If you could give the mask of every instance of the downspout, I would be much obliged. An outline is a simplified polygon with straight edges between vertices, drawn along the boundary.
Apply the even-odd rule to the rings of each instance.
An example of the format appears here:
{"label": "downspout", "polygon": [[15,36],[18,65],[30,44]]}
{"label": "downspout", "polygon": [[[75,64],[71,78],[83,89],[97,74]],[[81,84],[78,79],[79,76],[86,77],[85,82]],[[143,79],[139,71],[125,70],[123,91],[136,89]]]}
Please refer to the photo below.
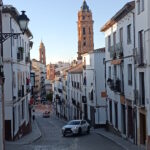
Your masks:
{"label": "downspout", "polygon": [[[135,99],[134,104],[138,105],[137,104],[137,100],[136,93],[137,89],[137,85],[136,81],[137,83],[136,78],[137,80],[136,72],[136,68],[137,70],[136,65],[136,54],[135,50],[136,46],[135,39],[135,13],[131,11],[131,12],[133,15],[133,32],[134,46],[134,50],[133,54],[134,58],[133,56],[134,60],[134,85],[135,89],[134,96]],[[135,130],[134,128],[135,136],[134,143],[137,144],[137,107],[135,107],[135,113],[134,111],[135,115],[135,119],[134,117],[135,121]]]}
{"label": "downspout", "polygon": [[135,140],[134,138],[134,143],[137,144],[137,107],[135,105],[137,105],[137,98],[136,94],[137,92],[136,93],[137,89],[136,77],[137,79],[136,72],[136,68],[137,70],[136,65],[136,54],[135,47],[136,49],[135,36],[135,13],[131,11],[131,12],[133,16],[133,36],[134,42],[133,40],[134,44],[134,48],[133,46],[134,51],[133,52],[134,65],[134,109],[135,107],[134,114],[134,118],[135,122],[134,123],[135,127],[134,132]]}
{"label": "downspout", "polygon": [[136,93],[137,89],[136,76],[136,68],[137,70],[136,65],[136,58],[137,52],[135,50],[136,46],[135,39],[135,13],[134,12],[129,10],[126,8],[126,9],[128,12],[129,14],[131,12],[133,16],[133,41],[134,39],[133,43],[134,41],[133,52],[134,66],[134,109],[135,109],[133,113],[135,122],[133,122],[134,124],[135,129],[134,130],[134,134],[135,138],[134,139],[134,143],[137,144],[137,96],[136,95],[137,91]]}
{"label": "downspout", "polygon": [[[11,49],[11,59],[10,62],[11,62],[11,72],[12,72],[12,101],[14,101],[13,97],[14,97],[13,84],[14,81],[13,81],[13,54],[12,54],[12,41],[13,39],[12,39],[13,37],[12,36],[10,40],[11,40],[11,45],[10,46],[11,48],[10,49]],[[15,131],[14,131],[14,125],[16,124],[14,123],[14,105],[13,105],[13,110],[12,111],[13,111],[12,115],[13,115],[13,133],[12,133],[14,137],[14,133]],[[12,33],[12,17],[10,17],[10,33]],[[14,104],[14,103],[13,103]]]}
{"label": "downspout", "polygon": [[[95,89],[96,101],[96,106],[98,106],[97,101],[97,85],[96,74],[96,70],[94,69],[93,71],[95,75],[94,74],[95,82]],[[99,115],[100,117],[99,112],[99,107],[98,110],[98,125],[99,123]]]}

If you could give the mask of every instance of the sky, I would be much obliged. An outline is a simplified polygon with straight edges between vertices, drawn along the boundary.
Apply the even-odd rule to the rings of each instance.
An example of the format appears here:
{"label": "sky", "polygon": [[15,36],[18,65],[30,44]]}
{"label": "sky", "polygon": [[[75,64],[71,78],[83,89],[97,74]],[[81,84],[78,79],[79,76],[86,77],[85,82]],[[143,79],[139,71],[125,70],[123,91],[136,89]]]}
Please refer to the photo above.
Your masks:
{"label": "sky", "polygon": [[[77,57],[78,45],[77,46],[78,41],[77,22],[77,14],[81,7],[84,0],[3,0],[3,4],[12,5],[17,8],[18,11],[25,10],[27,15],[30,20],[29,24],[29,28],[33,35],[33,43],[34,41],[33,47],[31,51],[31,58],[39,59],[39,48],[41,40],[42,40],[45,46],[46,50],[46,64],[52,63],[56,63],[58,61],[69,62],[73,59]],[[92,12],[94,23],[94,49],[100,48],[105,46],[105,42],[104,33],[100,33],[100,28],[118,11],[123,7],[123,5],[131,0],[86,0],[87,3]]]}

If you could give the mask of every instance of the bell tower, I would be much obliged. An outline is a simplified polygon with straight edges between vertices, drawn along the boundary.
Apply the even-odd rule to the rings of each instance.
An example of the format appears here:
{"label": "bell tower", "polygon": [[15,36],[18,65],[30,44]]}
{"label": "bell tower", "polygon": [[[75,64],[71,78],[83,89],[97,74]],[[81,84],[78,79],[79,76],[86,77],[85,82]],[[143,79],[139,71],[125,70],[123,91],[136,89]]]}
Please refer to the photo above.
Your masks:
{"label": "bell tower", "polygon": [[39,52],[40,61],[41,63],[46,65],[46,61],[45,48],[44,44],[41,40],[39,51]]}
{"label": "bell tower", "polygon": [[78,27],[78,60],[81,60],[82,58],[82,56],[80,55],[87,53],[91,51],[93,51],[94,47],[93,38],[93,26],[92,13],[87,4],[85,0],[84,0],[80,10],[78,13],[78,23],[77,21]]}

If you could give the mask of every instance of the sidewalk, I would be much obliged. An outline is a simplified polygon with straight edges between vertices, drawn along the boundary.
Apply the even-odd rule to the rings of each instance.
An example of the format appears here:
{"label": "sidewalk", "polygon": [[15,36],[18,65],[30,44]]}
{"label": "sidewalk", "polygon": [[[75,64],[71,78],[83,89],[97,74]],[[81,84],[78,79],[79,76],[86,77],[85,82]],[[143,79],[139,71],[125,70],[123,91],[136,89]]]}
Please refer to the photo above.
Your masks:
{"label": "sidewalk", "polygon": [[141,147],[143,148],[136,146],[138,145],[135,145],[128,141],[110,132],[105,130],[106,129],[101,128],[99,129],[94,129],[94,132],[112,141],[123,148],[125,150],[145,150],[145,148]]}
{"label": "sidewalk", "polygon": [[28,134],[24,136],[20,139],[15,141],[9,142],[7,141],[4,143],[9,144],[16,144],[25,145],[30,144],[34,142],[39,139],[42,135],[40,130],[36,121],[36,118],[34,122],[32,122],[32,131]]}

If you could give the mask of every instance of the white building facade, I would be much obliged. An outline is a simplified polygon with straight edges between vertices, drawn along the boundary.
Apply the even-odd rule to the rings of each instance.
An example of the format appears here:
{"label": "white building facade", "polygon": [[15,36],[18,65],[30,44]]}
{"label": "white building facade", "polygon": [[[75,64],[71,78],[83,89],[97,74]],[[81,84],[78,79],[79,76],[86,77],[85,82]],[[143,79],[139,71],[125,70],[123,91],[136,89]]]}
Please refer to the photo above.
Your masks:
{"label": "white building facade", "polygon": [[83,67],[82,63],[80,63],[75,66],[71,67],[69,71],[68,72],[68,86],[67,90],[68,88],[67,94],[68,94],[67,96],[68,100],[67,98],[68,108],[68,116],[69,120],[74,119],[83,119],[84,117],[84,113],[82,107],[82,99],[83,93],[82,89],[83,85]]}
{"label": "white building facade", "polygon": [[46,77],[46,68],[45,64],[44,64],[39,61],[35,59],[32,59],[32,69],[35,73],[35,84],[34,93],[35,97],[38,97],[40,101],[41,98],[46,97],[45,83]]}
{"label": "white building facade", "polygon": [[101,31],[105,32],[106,59],[106,90],[107,90],[108,120],[109,126],[115,130],[113,131],[129,139],[133,142],[136,142],[136,126],[135,128],[136,121],[136,117],[135,119],[136,112],[134,112],[135,97],[134,92],[135,83],[134,72],[135,65],[134,64],[135,60],[134,59],[135,39],[134,35],[135,27],[135,19],[133,14],[135,10],[134,2],[129,2],[114,16],[102,27]]}
{"label": "white building facade", "polygon": [[106,69],[107,91],[108,117],[108,121],[110,126],[114,128],[120,134],[136,144],[140,145],[144,145],[148,150],[150,147],[150,114],[149,116],[150,108],[150,80],[149,76],[150,72],[149,67],[149,58],[150,54],[149,50],[150,46],[150,21],[149,17],[150,9],[150,2],[147,0],[136,0],[126,4],[118,13],[114,16],[102,27],[101,31],[105,32],[106,58]]}
{"label": "white building facade", "polygon": [[103,98],[102,93],[106,92],[105,91],[105,56],[105,48],[101,48],[93,51],[86,54],[82,55],[84,67],[83,72],[83,86],[82,91],[84,96],[83,97],[83,109],[85,113],[86,111],[86,106],[87,108],[87,119],[91,124],[91,125],[95,127],[99,127],[106,124],[106,108],[107,110],[106,103],[106,99],[105,95]]}
{"label": "white building facade", "polygon": [[136,89],[137,93],[137,105],[138,103],[137,112],[137,130],[138,134],[137,143],[140,145],[146,145],[147,149],[148,150],[150,149],[150,66],[150,17],[149,18],[150,11],[150,1],[148,0],[135,0],[136,12],[135,11],[136,25],[136,54],[137,62],[136,66],[137,70],[137,74],[136,79],[137,85]]}
{"label": "white building facade", "polygon": [[[32,37],[31,31],[27,30],[24,35],[19,35],[18,39],[10,38],[5,41],[3,45],[3,57],[5,82],[4,85],[4,90],[5,112],[5,136],[6,140],[14,140],[29,132],[30,128],[29,115],[29,105],[28,105],[30,98],[30,40]],[[13,7],[11,6],[4,6],[3,13],[3,32],[6,33],[21,33],[20,27],[19,26],[16,20],[16,16],[20,15],[19,14],[17,10]]]}

